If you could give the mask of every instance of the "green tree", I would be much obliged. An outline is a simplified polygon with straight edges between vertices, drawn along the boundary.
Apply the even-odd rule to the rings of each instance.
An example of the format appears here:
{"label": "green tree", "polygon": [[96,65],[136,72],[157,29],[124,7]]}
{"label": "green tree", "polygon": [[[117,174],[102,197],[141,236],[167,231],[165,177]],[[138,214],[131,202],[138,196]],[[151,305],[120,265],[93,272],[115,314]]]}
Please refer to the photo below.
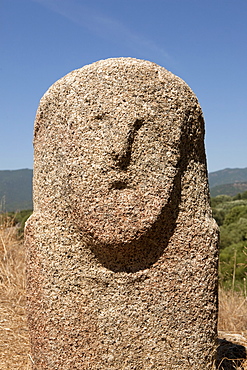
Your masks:
{"label": "green tree", "polygon": [[211,199],[212,212],[214,217],[220,228],[220,258],[219,269],[220,283],[226,288],[242,289],[244,285],[244,278],[247,279],[247,191],[234,197],[226,196],[218,196]]}
{"label": "green tree", "polygon": [[233,207],[227,214],[225,217],[224,224],[227,225],[232,224],[230,223],[235,223],[239,220],[242,219],[246,219],[247,221],[247,205],[242,205],[234,207]]}

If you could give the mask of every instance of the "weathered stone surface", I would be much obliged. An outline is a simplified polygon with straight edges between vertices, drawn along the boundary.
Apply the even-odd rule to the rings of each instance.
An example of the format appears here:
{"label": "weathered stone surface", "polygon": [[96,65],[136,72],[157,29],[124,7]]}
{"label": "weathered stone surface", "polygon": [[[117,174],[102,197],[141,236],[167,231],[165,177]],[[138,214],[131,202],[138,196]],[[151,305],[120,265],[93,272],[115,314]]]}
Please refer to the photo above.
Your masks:
{"label": "weathered stone surface", "polygon": [[27,270],[29,322],[32,347],[33,369],[67,370],[72,369],[117,370],[212,369],[216,344],[217,302],[217,228],[210,211],[204,143],[204,125],[201,109],[194,94],[182,80],[158,65],[145,61],[128,58],[120,58],[100,61],[70,73],[53,85],[42,98],[36,115],[34,145],[35,150],[34,169],[34,213],[27,223],[26,240],[28,251]]}

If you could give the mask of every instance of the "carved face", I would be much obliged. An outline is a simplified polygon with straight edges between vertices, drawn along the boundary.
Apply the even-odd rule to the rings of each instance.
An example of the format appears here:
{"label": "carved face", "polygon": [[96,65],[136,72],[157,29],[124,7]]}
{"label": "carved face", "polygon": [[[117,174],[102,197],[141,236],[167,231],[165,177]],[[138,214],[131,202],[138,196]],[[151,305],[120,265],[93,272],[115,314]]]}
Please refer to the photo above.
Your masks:
{"label": "carved face", "polygon": [[81,115],[68,123],[71,128],[71,137],[67,148],[69,180],[69,193],[75,222],[84,233],[92,238],[96,244],[117,245],[121,243],[129,243],[146,233],[155,222],[167,203],[172,191],[177,162],[179,158],[178,144],[180,140],[180,126],[172,127],[173,123],[169,116],[169,105],[166,110],[155,101],[148,103],[142,98],[129,98],[121,96],[112,96],[109,103],[109,92],[105,91],[102,95],[97,95],[97,101],[86,98],[81,111]]}
{"label": "carved face", "polygon": [[[199,190],[195,186],[194,175],[189,176],[183,193],[174,184],[175,176],[192,169],[205,176],[205,159],[203,141],[204,126],[200,107],[194,94],[184,82],[161,67],[149,62],[126,58],[119,58],[101,61],[72,72],[54,84],[42,98],[36,117],[34,145],[35,149],[34,200],[35,208],[43,212],[50,212],[54,215],[70,213],[73,220],[85,235],[90,236],[97,245],[109,244],[113,246],[132,242],[144,235],[154,226],[154,230],[160,217],[169,217],[163,211],[170,198],[186,197],[187,188],[196,205],[198,196],[207,197],[207,188]],[[191,163],[189,168],[187,162],[189,153]]]}

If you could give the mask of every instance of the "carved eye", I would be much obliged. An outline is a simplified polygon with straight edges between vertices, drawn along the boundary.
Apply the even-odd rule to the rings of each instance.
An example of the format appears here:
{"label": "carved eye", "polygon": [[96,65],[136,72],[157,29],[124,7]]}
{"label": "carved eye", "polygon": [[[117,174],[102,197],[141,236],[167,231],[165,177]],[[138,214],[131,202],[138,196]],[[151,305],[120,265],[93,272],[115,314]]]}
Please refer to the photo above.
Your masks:
{"label": "carved eye", "polygon": [[88,128],[92,130],[96,130],[101,129],[105,115],[107,115],[103,112],[104,113],[99,112],[99,113],[92,114],[88,122]]}
{"label": "carved eye", "polygon": [[134,124],[134,131],[138,131],[145,122],[144,123],[144,119],[136,119],[135,123]]}
{"label": "carved eye", "polygon": [[93,118],[95,120],[102,120],[104,118],[105,114],[106,113],[100,113],[96,114]]}

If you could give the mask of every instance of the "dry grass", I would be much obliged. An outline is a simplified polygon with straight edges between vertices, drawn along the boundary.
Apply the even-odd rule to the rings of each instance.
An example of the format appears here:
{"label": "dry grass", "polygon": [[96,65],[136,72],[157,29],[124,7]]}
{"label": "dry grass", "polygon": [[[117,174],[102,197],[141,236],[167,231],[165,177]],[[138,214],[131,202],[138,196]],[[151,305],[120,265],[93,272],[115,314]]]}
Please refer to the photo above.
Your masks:
{"label": "dry grass", "polygon": [[219,306],[218,329],[219,338],[226,339],[221,341],[220,352],[220,356],[222,360],[222,364],[225,365],[222,370],[234,369],[245,370],[247,369],[247,360],[239,366],[233,366],[239,361],[228,360],[228,358],[234,358],[246,356],[246,352],[240,347],[233,345],[237,344],[241,345],[247,348],[247,302],[246,291],[241,294],[234,291],[226,291],[220,288],[219,293]]}
{"label": "dry grass", "polygon": [[15,369],[25,370],[29,369],[29,342],[26,319],[25,308],[25,276],[24,272],[25,264],[25,256],[23,242],[19,241],[16,236],[16,230],[9,219],[5,219],[2,225],[0,220],[0,370],[11,370]]}
{"label": "dry grass", "polygon": [[225,291],[221,289],[219,291],[219,323],[218,323],[220,332],[221,331],[233,333],[239,333],[247,338],[247,296],[244,294],[240,294],[234,291]]}
{"label": "dry grass", "polygon": [[[1,226],[1,214],[0,216],[0,370],[26,370],[30,369],[30,357],[29,353],[30,349],[25,310],[25,276],[24,272],[25,266],[25,252],[23,242],[16,237],[16,229],[12,225],[10,220],[5,220]],[[233,343],[243,344],[247,348],[247,301],[246,294],[239,294],[235,292],[226,292],[220,289],[219,296],[219,337],[227,341],[221,341],[221,348],[223,349],[224,357],[228,357],[229,347],[231,351],[234,347]],[[247,370],[247,363],[241,367],[233,362],[223,358],[221,362],[220,370],[229,370],[236,369]]]}

